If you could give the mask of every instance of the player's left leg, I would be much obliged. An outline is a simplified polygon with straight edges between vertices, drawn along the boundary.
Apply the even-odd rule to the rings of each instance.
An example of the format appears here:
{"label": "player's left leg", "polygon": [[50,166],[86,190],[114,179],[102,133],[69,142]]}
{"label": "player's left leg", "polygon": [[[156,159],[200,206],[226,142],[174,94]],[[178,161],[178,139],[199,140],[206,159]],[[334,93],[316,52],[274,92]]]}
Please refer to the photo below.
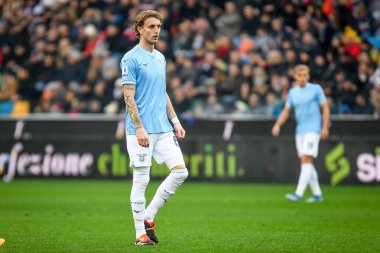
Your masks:
{"label": "player's left leg", "polygon": [[179,165],[172,169],[171,172],[161,184],[158,189],[153,199],[149,205],[146,210],[146,221],[152,222],[158,211],[171,197],[177,189],[184,181],[187,178],[188,174],[187,170],[184,165]]}
{"label": "player's left leg", "polygon": [[288,200],[295,201],[299,201],[301,200],[308,185],[311,179],[312,175],[313,168],[312,165],[313,158],[311,156],[303,155],[300,158],[301,165],[301,169],[297,186],[296,190],[294,194],[288,194],[285,196]]}
{"label": "player's left leg", "polygon": [[145,214],[146,218],[144,222],[146,232],[150,238],[152,240],[158,243],[158,239],[155,233],[155,222],[153,221],[158,211],[170,198],[176,191],[179,186],[184,182],[188,175],[187,169],[183,165],[173,168],[171,172],[161,184],[157,190],[155,195],[146,210]]}
{"label": "player's left leg", "polygon": [[[311,179],[310,177],[309,185],[311,189],[313,195],[306,201],[309,202],[319,202],[323,201],[323,198],[321,189],[319,184],[318,175],[317,171],[313,162],[313,160],[310,164],[312,172]],[[320,135],[316,133],[308,133],[306,137],[310,147],[308,152],[315,160],[316,156],[317,158],[320,139]]]}
{"label": "player's left leg", "polygon": [[159,242],[155,234],[155,226],[154,219],[158,211],[169,199],[176,191],[188,176],[188,172],[185,166],[182,154],[177,141],[173,133],[169,132],[161,135],[158,139],[153,155],[157,162],[160,163],[164,162],[171,171],[171,172],[161,184],[157,190],[154,197],[147,208],[145,213],[146,219],[145,225],[147,233],[153,241]]}
{"label": "player's left leg", "polygon": [[316,170],[314,164],[313,165],[312,176],[309,183],[313,196],[308,199],[307,202],[311,203],[314,202],[319,202],[323,201],[323,198],[321,189],[319,184],[318,175]]}

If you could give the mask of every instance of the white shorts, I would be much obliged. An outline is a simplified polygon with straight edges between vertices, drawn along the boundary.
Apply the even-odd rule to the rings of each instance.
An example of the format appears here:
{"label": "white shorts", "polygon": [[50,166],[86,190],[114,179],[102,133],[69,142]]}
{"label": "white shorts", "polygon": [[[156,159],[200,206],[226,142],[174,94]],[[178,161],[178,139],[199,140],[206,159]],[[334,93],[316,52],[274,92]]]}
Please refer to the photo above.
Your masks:
{"label": "white shorts", "polygon": [[152,156],[155,160],[159,164],[165,163],[169,169],[171,169],[179,165],[185,164],[181,150],[178,142],[176,137],[173,132],[166,132],[168,133],[149,134],[150,144],[148,148],[143,147],[139,145],[137,140],[136,135],[126,135],[127,148],[130,159],[130,166],[134,168],[143,167],[148,167],[152,165]]}
{"label": "white shorts", "polygon": [[318,154],[318,150],[320,138],[320,134],[316,133],[305,133],[307,134],[300,135],[296,135],[296,145],[298,156],[300,157],[305,155],[310,156],[316,158]]}

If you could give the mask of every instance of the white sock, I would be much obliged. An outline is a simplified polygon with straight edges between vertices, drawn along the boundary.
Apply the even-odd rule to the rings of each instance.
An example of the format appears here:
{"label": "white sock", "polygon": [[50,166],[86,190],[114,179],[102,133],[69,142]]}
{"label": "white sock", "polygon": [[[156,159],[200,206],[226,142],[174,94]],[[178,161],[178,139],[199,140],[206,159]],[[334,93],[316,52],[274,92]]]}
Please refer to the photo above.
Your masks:
{"label": "white sock", "polygon": [[161,184],[157,190],[156,194],[147,208],[145,214],[148,221],[152,222],[159,209],[162,207],[175,192],[180,185],[184,182],[188,175],[187,169],[180,169],[176,170],[172,170],[170,174],[167,177]]}
{"label": "white sock", "polygon": [[133,169],[133,183],[131,192],[130,199],[136,232],[136,238],[137,238],[146,233],[144,224],[145,212],[146,201],[145,196],[145,191],[150,179],[149,176],[150,167],[141,167]]}
{"label": "white sock", "polygon": [[313,170],[313,165],[309,163],[303,163],[301,167],[301,171],[298,182],[297,188],[295,193],[299,196],[301,197],[303,196],[307,186],[309,183],[311,179]]}
{"label": "white sock", "polygon": [[312,175],[309,185],[310,183],[310,185],[313,195],[316,195],[321,196],[322,194],[318,179],[318,175],[314,165],[312,165],[313,167]]}

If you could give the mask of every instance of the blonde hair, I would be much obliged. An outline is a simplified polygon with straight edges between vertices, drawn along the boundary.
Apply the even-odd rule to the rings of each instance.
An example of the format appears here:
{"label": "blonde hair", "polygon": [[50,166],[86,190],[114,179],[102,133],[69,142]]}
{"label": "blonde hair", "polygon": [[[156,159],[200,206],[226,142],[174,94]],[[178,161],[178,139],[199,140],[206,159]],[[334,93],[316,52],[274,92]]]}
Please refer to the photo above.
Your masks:
{"label": "blonde hair", "polygon": [[303,71],[302,70],[308,71],[306,72],[310,73],[310,68],[306,65],[302,64],[298,64],[300,65],[296,65],[294,68],[294,72],[298,72],[299,70]]}
{"label": "blonde hair", "polygon": [[151,10],[144,10],[146,11],[142,11],[137,15],[135,23],[135,28],[134,26],[135,32],[137,37],[141,36],[140,35],[138,31],[138,27],[142,27],[144,24],[145,20],[151,17],[157,18],[162,24],[163,20],[163,16],[159,13],[157,11]]}

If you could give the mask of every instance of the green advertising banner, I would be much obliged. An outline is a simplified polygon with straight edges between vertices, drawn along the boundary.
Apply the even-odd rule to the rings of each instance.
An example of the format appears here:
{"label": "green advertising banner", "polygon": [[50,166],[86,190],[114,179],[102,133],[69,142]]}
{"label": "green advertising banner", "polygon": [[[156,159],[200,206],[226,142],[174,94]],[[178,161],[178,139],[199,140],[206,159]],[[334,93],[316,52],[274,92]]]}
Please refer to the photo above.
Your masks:
{"label": "green advertising banner", "polygon": [[[74,178],[115,179],[130,179],[132,174],[129,162],[121,121],[114,120],[97,122],[81,121],[0,121],[0,126],[2,130],[0,134],[0,177],[7,182],[21,178]],[[295,183],[298,179],[300,166],[295,147],[294,135],[288,134],[278,138],[274,138],[267,134],[257,135],[240,134],[237,128],[227,139],[225,133],[204,135],[202,132],[188,131],[188,137],[184,140],[180,144],[189,173],[189,180],[200,181],[236,182]],[[325,142],[320,143],[319,155],[315,162],[321,182],[327,184],[335,185],[346,184],[380,184],[380,138],[375,136],[345,136],[336,136]],[[151,179],[159,179],[166,176],[169,172],[165,165],[158,165],[154,161],[151,170]],[[225,122],[220,122],[222,131]],[[267,128],[268,122],[262,122]],[[203,122],[204,126],[207,127],[207,122]],[[256,128],[259,123],[254,122]],[[215,126],[215,121],[210,124]],[[191,129],[190,124],[187,129]]]}

